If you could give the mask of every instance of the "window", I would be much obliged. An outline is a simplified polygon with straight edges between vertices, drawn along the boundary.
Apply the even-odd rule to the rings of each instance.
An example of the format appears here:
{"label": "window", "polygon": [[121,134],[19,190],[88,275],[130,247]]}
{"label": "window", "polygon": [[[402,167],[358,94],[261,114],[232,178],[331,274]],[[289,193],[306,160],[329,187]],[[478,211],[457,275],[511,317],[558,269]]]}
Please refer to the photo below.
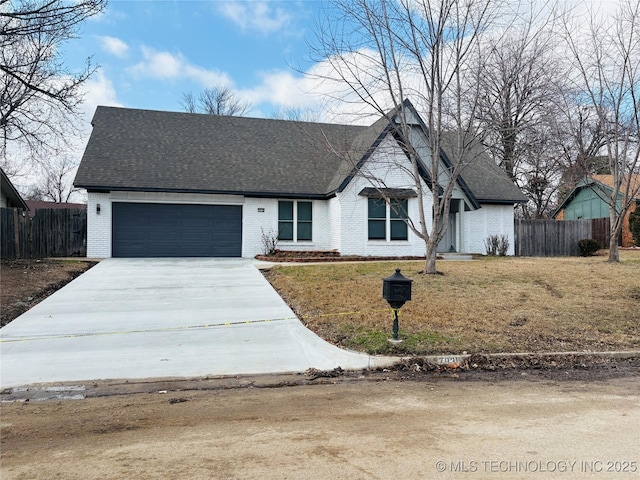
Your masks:
{"label": "window", "polygon": [[278,201],[278,239],[284,241],[312,241],[312,202],[308,201]]}
{"label": "window", "polygon": [[386,227],[387,205],[384,199],[376,198],[370,198],[368,201],[369,219],[368,223],[369,239],[374,240],[386,240]]}
{"label": "window", "polygon": [[408,228],[406,222],[408,207],[408,199],[392,199],[388,202],[381,198],[368,198],[368,236],[369,240],[382,240],[391,241],[408,239]]}

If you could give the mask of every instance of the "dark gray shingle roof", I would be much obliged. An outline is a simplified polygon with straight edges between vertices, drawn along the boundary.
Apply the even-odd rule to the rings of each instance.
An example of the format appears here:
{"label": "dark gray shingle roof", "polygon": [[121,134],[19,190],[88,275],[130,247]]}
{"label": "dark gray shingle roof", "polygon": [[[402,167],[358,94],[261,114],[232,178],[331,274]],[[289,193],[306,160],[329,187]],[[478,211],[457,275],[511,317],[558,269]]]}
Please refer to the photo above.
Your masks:
{"label": "dark gray shingle roof", "polygon": [[89,189],[126,189],[268,194],[325,195],[341,163],[341,159],[324,146],[329,142],[333,145],[349,145],[354,137],[363,127],[226,116],[150,111],[99,106],[93,120],[94,127],[74,183],[78,186]]}
{"label": "dark gray shingle roof", "polygon": [[[369,127],[225,116],[142,110],[99,106],[93,118],[93,130],[74,182],[75,186],[93,190],[175,191],[207,193],[235,193],[260,196],[323,197],[334,193],[349,175],[356,164],[385,132],[386,119],[381,119]],[[490,158],[486,156],[463,172],[463,178],[478,200],[489,202],[523,202],[524,196]]]}
{"label": "dark gray shingle roof", "polygon": [[[466,147],[467,151],[466,156],[469,162],[462,171],[461,176],[469,189],[480,203],[524,203],[529,200],[516,185],[510,180],[506,174],[489,156],[479,142],[473,142]],[[456,147],[458,140],[457,135],[449,133],[442,136],[442,148],[448,152],[452,152]]]}

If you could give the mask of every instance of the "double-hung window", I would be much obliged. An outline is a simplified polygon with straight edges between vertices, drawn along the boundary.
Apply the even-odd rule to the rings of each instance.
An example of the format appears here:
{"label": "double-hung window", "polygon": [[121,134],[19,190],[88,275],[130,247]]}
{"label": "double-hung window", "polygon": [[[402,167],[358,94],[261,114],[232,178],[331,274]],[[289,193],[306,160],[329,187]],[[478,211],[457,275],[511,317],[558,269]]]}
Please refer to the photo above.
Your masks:
{"label": "double-hung window", "polygon": [[384,240],[389,241],[404,240],[408,240],[408,228],[405,219],[407,218],[408,206],[408,199],[391,199],[387,202],[382,198],[368,198],[368,240]]}
{"label": "double-hung window", "polygon": [[302,241],[312,241],[312,202],[308,201],[278,201],[278,239],[282,241],[291,241],[295,242]]}

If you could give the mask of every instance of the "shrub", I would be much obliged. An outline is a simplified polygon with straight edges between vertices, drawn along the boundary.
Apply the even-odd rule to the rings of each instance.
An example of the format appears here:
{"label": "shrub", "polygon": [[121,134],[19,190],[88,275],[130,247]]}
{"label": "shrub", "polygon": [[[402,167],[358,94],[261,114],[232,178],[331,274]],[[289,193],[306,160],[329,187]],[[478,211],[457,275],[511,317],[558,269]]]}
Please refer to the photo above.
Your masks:
{"label": "shrub", "polygon": [[498,246],[498,236],[496,235],[491,235],[484,240],[484,242],[486,250],[486,254],[490,256],[495,256],[497,252]]}
{"label": "shrub", "polygon": [[498,255],[501,256],[506,256],[508,250],[510,245],[510,243],[508,239],[508,236],[504,235],[502,235],[499,240],[498,247]]}
{"label": "shrub", "polygon": [[629,215],[629,227],[634,240],[636,246],[640,247],[640,205]]}
{"label": "shrub", "polygon": [[276,253],[277,249],[278,239],[277,233],[270,229],[267,233],[261,227],[261,237],[263,254],[266,256],[272,256]]}
{"label": "shrub", "polygon": [[509,248],[510,244],[508,236],[504,235],[491,235],[485,239],[484,242],[486,250],[486,254],[490,256],[505,256]]}
{"label": "shrub", "polygon": [[584,257],[591,256],[598,250],[600,249],[599,243],[594,239],[583,239],[578,242],[579,244],[580,255]]}

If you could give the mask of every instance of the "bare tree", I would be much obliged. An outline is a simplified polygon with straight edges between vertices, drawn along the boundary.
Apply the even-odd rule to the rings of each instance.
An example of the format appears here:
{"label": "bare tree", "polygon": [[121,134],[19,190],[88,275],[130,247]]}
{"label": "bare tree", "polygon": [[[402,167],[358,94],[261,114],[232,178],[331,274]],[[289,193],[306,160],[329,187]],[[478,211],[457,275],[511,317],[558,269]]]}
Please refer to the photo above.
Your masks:
{"label": "bare tree", "polygon": [[247,114],[253,106],[250,102],[240,99],[233,91],[226,87],[214,87],[205,89],[196,96],[191,92],[187,92],[183,94],[181,104],[185,111],[192,113],[203,113],[213,115],[242,116]]}
{"label": "bare tree", "polygon": [[606,192],[610,212],[611,230],[609,250],[609,262],[619,262],[618,241],[624,219],[634,198],[640,194],[640,183],[633,180],[640,173],[640,4],[635,0],[622,0],[613,21],[609,24],[597,17],[597,12],[592,13],[585,33],[569,22],[565,23],[565,32],[568,48],[576,73],[574,80],[577,90],[582,92],[582,103],[596,114],[598,123],[605,133],[603,152],[607,158],[609,172],[612,178],[611,190]]}
{"label": "bare tree", "polygon": [[95,71],[89,58],[84,69],[77,73],[67,68],[61,58],[61,45],[76,37],[81,24],[88,18],[101,12],[106,4],[106,0],[83,0],[75,1],[53,0],[0,0],[0,126],[2,133],[0,152],[2,163],[6,165],[10,161],[8,151],[14,156],[18,152],[23,153],[30,161],[55,154],[57,144],[64,142],[66,133],[75,126],[74,121],[78,114],[78,107],[82,100],[81,86]]}
{"label": "bare tree", "polygon": [[[446,234],[450,210],[450,202],[460,174],[467,165],[484,152],[477,141],[478,127],[476,122],[478,103],[463,104],[464,94],[470,90],[477,99],[479,69],[472,67],[482,63],[476,58],[487,53],[480,49],[480,36],[502,18],[504,2],[490,0],[446,0],[424,1],[402,0],[332,0],[327,21],[318,27],[318,44],[314,53],[330,66],[328,73],[317,73],[318,77],[334,84],[331,95],[342,102],[351,102],[352,106],[365,106],[363,114],[382,116],[393,126],[393,135],[404,151],[410,163],[409,171],[418,197],[418,221],[403,215],[410,231],[425,242],[426,256],[424,273],[435,274],[437,246]],[[416,135],[416,123],[410,110],[403,107],[409,97],[424,120],[426,137]],[[384,185],[383,178],[370,178],[372,185]],[[424,207],[427,197],[434,208]],[[384,197],[384,189],[380,187],[380,194]]]}
{"label": "bare tree", "polygon": [[181,102],[180,103],[184,110],[188,113],[198,113],[197,100],[195,96],[194,96],[193,92],[185,92],[182,96]]}
{"label": "bare tree", "polygon": [[529,198],[531,202],[518,206],[523,217],[541,218],[549,214],[556,195],[563,165],[562,157],[557,154],[557,120],[567,87],[566,76],[567,64],[556,52],[557,39],[556,26],[560,17],[552,2],[521,4],[519,10],[521,19],[501,37],[487,35],[481,48],[493,52],[490,56],[483,55],[478,59],[482,73],[479,77],[479,98],[468,97],[469,104],[478,103],[477,120],[481,127],[483,142],[496,162]]}
{"label": "bare tree", "polygon": [[31,186],[27,194],[27,198],[31,200],[37,200],[50,201],[58,203],[64,203],[69,202],[73,195],[81,190],[75,188],[72,184],[74,173],[78,165],[69,155],[61,155],[43,162],[38,165],[39,174],[37,183]]}
{"label": "bare tree", "polygon": [[554,53],[554,37],[549,25],[553,19],[549,19],[534,29],[534,21],[527,22],[526,28],[518,29],[499,39],[489,38],[482,48],[491,49],[493,53],[489,59],[481,57],[483,73],[480,77],[479,102],[477,112],[488,147],[499,164],[506,172],[512,180],[517,181],[520,164],[530,156],[529,149],[532,145],[531,138],[538,128],[544,129],[547,125],[546,120],[554,115],[556,108],[555,99],[563,88],[559,84],[564,76],[562,66]]}
{"label": "bare tree", "polygon": [[562,173],[558,190],[559,200],[567,196],[582,179],[594,174],[606,174],[608,170],[608,158],[600,153],[606,144],[608,138],[601,120],[592,108],[581,104],[580,95],[572,91],[568,91],[560,105],[560,112],[556,118],[555,139],[555,149],[560,155]]}
{"label": "bare tree", "polygon": [[543,128],[539,126],[536,131],[531,133],[535,138],[528,140],[529,134],[520,139],[524,145],[528,145],[527,154],[518,168],[518,183],[521,189],[530,200],[527,204],[522,205],[520,213],[526,218],[533,218],[538,219],[550,217],[556,202],[557,193],[561,185],[561,181],[564,164],[561,157],[557,153],[557,138],[554,131],[551,127]]}
{"label": "bare tree", "polygon": [[321,113],[317,110],[294,107],[282,107],[273,112],[272,119],[288,120],[302,122],[319,122],[321,119]]}

